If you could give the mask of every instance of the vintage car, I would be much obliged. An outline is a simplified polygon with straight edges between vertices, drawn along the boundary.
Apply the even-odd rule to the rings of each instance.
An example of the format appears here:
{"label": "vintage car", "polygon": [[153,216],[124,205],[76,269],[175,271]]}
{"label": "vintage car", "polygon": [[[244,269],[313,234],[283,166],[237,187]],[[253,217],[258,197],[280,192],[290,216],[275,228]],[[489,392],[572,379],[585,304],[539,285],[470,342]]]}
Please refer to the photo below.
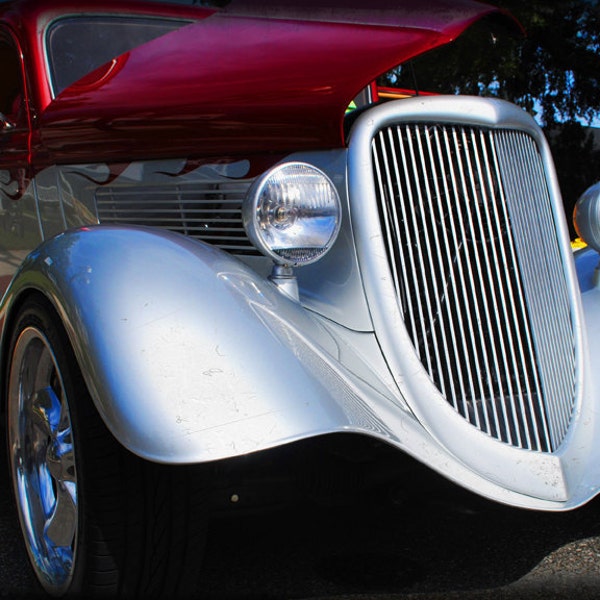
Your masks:
{"label": "vintage car", "polygon": [[[0,2],[0,170],[1,393],[12,484],[25,545],[37,578],[48,594],[116,597],[187,596],[197,583],[208,517],[226,506],[262,505],[287,488],[318,487],[318,469],[333,464],[323,489],[354,469],[364,476],[385,471],[389,452],[428,469],[482,496],[515,506],[556,512],[576,508],[597,495],[600,483],[599,370],[592,362],[600,351],[600,302],[593,248],[574,259],[550,152],[540,128],[524,110],[498,99],[427,95],[387,101],[374,97],[376,77],[428,50],[448,44],[481,19],[511,20],[493,7],[469,0],[397,1],[270,0],[193,3],[131,0],[13,0]],[[593,193],[578,210],[578,228],[591,244],[599,232]],[[412,479],[396,467],[392,478],[410,494]]]}

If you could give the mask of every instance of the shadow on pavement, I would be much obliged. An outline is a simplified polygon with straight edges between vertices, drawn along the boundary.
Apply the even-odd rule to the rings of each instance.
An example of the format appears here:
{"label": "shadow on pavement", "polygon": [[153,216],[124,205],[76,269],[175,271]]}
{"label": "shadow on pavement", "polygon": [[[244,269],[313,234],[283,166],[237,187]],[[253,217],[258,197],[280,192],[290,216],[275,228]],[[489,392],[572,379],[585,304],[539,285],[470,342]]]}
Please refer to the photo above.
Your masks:
{"label": "shadow on pavement", "polygon": [[[211,529],[204,565],[204,583],[199,598],[206,600],[364,600],[519,599],[593,599],[600,597],[600,500],[570,513],[540,513],[509,508],[475,497],[438,478],[424,480],[412,479],[406,483],[416,494],[390,489],[341,507],[306,506],[215,521]],[[4,449],[0,458],[0,597],[12,599],[42,597],[27,567],[9,491]]]}

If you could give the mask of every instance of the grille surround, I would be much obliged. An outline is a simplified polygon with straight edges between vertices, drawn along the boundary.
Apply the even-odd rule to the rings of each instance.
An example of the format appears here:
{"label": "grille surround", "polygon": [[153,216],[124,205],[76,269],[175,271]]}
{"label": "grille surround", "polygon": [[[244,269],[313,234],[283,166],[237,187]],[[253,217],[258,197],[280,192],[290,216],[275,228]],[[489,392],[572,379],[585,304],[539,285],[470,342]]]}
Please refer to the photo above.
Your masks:
{"label": "grille surround", "polygon": [[[500,101],[451,98],[403,101],[375,110],[353,130],[349,149],[351,210],[361,269],[377,335],[398,384],[414,413],[432,433],[460,452],[460,435],[471,435],[457,420],[507,447],[543,454],[554,453],[566,438],[581,399],[580,336],[578,299],[562,205],[547,145],[535,123],[519,109]],[[543,184],[535,192],[540,214],[529,215],[516,204],[503,221],[491,219],[474,229],[481,237],[502,237],[504,226],[513,236],[512,249],[490,249],[469,261],[467,277],[444,278],[444,265],[417,248],[411,255],[410,249],[421,244],[438,251],[456,235],[458,218],[442,211],[425,223],[420,234],[394,248],[393,232],[402,218],[418,222],[427,201],[435,204],[448,193],[447,174],[441,178],[431,165],[429,147],[437,134],[454,128],[469,129],[466,135],[487,136],[492,146],[487,160],[475,165],[475,155],[464,179],[467,188],[479,186],[471,219],[492,209],[486,196],[529,197],[530,189],[509,182],[534,178]],[[419,208],[412,216],[401,215],[401,208],[377,211],[378,202],[388,191],[376,191],[378,178],[392,180],[387,189],[396,196],[405,176],[393,165],[393,152],[378,158],[380,169],[372,162],[372,141],[383,131],[399,126],[423,132],[410,151],[412,158],[396,157],[396,162],[412,163],[413,197],[408,204]],[[461,316],[452,315],[443,327],[426,328],[448,309],[444,304],[445,294],[468,305],[461,288],[487,271],[496,278],[489,265],[503,266],[507,261],[500,253],[511,251],[516,258],[514,282],[479,293],[479,300],[462,309],[463,321],[472,320],[471,325],[456,325]],[[490,317],[494,301],[504,317],[515,320],[510,334],[480,335],[474,325]],[[414,286],[430,289],[415,303],[406,297],[412,290],[401,273],[416,274]],[[525,355],[528,366],[509,381],[502,383],[506,362],[518,364]],[[353,166],[365,163],[368,155],[373,180],[368,185],[352,174]],[[558,356],[570,374],[565,378],[553,377],[554,361]],[[487,388],[485,393],[467,403],[463,391],[467,387]],[[511,305],[498,297],[520,287],[520,299]],[[553,318],[543,313],[547,307],[560,316],[560,328],[551,327]],[[516,177],[510,166],[521,161],[526,177]],[[454,221],[454,235],[442,234],[444,220]],[[478,355],[462,361],[472,350],[473,336],[478,336]],[[529,331],[525,345],[512,338],[525,328]],[[514,317],[515,306],[533,307],[526,315]],[[490,168],[501,173],[497,181],[486,181]],[[523,150],[521,137],[535,150],[535,162],[529,149]],[[434,343],[423,342],[428,335],[441,338]],[[422,313],[410,315],[410,305]],[[440,403],[452,409],[453,419]],[[456,193],[450,189],[453,203],[457,201]],[[447,359],[450,351],[459,358]],[[513,386],[511,394],[501,390]],[[481,241],[464,239],[473,245]],[[501,330],[498,318],[494,329]],[[483,181],[472,182],[483,174]],[[529,253],[533,260],[522,260]]]}

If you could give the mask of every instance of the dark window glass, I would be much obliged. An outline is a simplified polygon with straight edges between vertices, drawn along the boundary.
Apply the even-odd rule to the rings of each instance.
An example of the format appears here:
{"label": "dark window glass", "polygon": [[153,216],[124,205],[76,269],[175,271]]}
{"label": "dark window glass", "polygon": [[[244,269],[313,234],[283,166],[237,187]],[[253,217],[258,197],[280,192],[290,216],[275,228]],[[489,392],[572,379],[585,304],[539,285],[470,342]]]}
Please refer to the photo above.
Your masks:
{"label": "dark window glass", "polygon": [[62,19],[52,24],[47,34],[47,43],[51,80],[53,92],[57,95],[66,88],[97,68],[131,49],[188,24],[188,21],[100,16],[86,16]]}

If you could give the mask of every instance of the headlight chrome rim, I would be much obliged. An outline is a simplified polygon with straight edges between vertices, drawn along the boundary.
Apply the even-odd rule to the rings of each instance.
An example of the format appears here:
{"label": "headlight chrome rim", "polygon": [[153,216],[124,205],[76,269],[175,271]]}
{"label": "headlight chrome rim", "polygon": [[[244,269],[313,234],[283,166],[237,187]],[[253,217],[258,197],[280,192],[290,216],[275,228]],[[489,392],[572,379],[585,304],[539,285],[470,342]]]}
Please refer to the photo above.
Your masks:
{"label": "headlight chrome rim", "polygon": [[300,161],[280,163],[267,171],[256,180],[249,191],[243,207],[243,221],[248,237],[259,250],[277,264],[287,267],[298,267],[314,263],[323,257],[335,243],[341,226],[341,201],[335,185],[325,173],[312,164]]}

